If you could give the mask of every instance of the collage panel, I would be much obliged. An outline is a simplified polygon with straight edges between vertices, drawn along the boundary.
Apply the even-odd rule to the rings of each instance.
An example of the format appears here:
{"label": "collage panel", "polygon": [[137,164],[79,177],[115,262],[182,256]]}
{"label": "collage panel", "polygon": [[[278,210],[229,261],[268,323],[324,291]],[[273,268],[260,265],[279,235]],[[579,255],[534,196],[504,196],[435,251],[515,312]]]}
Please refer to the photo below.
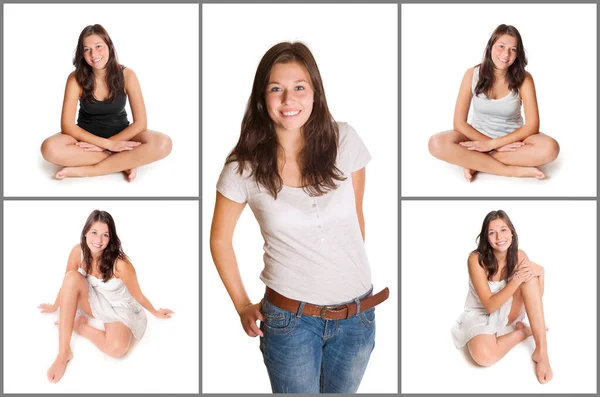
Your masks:
{"label": "collage panel", "polygon": [[3,125],[4,197],[129,197],[149,196],[198,197],[199,188],[199,4],[3,4],[3,60],[4,80]]}
{"label": "collage panel", "polygon": [[597,193],[597,4],[401,4],[401,65],[402,197],[595,197]]}
{"label": "collage panel", "polygon": [[[3,393],[161,393],[199,393],[199,214],[197,201],[4,201],[3,280],[3,350],[4,356]],[[69,353],[73,355],[65,368],[64,361]]]}
{"label": "collage panel", "polygon": [[512,393],[597,393],[597,201],[512,201],[436,201],[402,201],[401,336],[401,393],[453,393],[457,394]]}
{"label": "collage panel", "polygon": [[[282,4],[228,5],[206,4],[202,5],[203,114],[203,272],[202,393],[335,392],[398,393],[398,172],[398,6],[394,4]],[[333,181],[336,187],[321,195],[306,192],[298,175],[299,152],[293,141],[299,137],[315,167],[325,169],[326,158],[333,160],[344,178]],[[257,162],[272,170],[277,163],[283,182],[277,198],[244,171],[240,176],[237,160],[224,164],[236,146],[238,157],[258,146]],[[372,286],[375,299],[384,299],[384,288],[389,287],[389,297],[374,308],[368,295]],[[277,141],[285,154],[285,161],[276,162]],[[319,141],[338,152],[324,153],[317,148]],[[360,312],[345,319],[335,317],[360,310],[356,300],[361,303]],[[332,130],[340,134],[334,142]],[[300,136],[300,127],[308,130]]]}

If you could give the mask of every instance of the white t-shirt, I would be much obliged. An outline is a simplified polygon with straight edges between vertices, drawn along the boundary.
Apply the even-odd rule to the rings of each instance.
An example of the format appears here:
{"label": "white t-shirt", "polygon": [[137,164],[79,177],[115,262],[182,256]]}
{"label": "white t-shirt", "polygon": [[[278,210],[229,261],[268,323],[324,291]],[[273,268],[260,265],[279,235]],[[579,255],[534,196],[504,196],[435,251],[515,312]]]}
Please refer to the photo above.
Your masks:
{"label": "white t-shirt", "polygon": [[240,176],[237,162],[226,164],[217,183],[217,190],[227,198],[240,203],[247,202],[259,223],[264,241],[264,269],[259,277],[268,287],[289,298],[320,305],[330,305],[351,300],[366,293],[371,288],[371,274],[357,217],[351,173],[365,167],[371,157],[356,131],[346,123],[339,123],[339,144],[336,164],[347,179],[336,183],[338,188],[318,197],[310,197],[303,189],[284,186],[275,200],[264,187],[258,185],[247,169]]}

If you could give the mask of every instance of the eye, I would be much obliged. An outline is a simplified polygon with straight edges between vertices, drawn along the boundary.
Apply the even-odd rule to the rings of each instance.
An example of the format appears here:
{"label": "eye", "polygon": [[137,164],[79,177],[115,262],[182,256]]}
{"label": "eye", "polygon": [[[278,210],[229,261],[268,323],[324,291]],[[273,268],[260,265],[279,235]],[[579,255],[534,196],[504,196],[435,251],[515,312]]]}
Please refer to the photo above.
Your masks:
{"label": "eye", "polygon": [[301,86],[298,86],[294,88],[298,91],[306,90],[305,89],[305,87]]}
{"label": "eye", "polygon": [[89,52],[89,48],[84,48],[84,52]]}
{"label": "eye", "polygon": [[279,87],[272,87],[270,90],[270,92],[281,92],[281,88]]}
{"label": "eye", "polygon": [[96,231],[92,231],[91,233],[92,235],[96,235],[98,233]]}
{"label": "eye", "polygon": [[97,45],[96,48],[99,48],[97,49],[101,48],[101,45]]}
{"label": "eye", "polygon": [[108,238],[109,238],[109,236],[106,232],[103,236],[103,237]]}
{"label": "eye", "polygon": [[517,51],[517,49],[516,48],[512,48],[512,52],[516,53]]}

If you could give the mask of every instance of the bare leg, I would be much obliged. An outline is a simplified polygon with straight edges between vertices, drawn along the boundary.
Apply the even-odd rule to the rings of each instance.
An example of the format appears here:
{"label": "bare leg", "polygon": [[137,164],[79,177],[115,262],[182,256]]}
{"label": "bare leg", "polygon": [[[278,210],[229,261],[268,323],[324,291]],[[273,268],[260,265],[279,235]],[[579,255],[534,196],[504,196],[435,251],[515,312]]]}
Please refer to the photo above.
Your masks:
{"label": "bare leg", "polygon": [[539,277],[535,277],[526,283],[521,284],[520,288],[527,313],[530,323],[536,345],[532,358],[536,363],[536,375],[540,383],[546,383],[552,379],[553,373],[549,363],[546,336],[546,330],[542,300],[542,289],[541,284],[544,280],[539,280]]}
{"label": "bare leg", "polygon": [[429,150],[431,154],[437,158],[453,164],[467,168],[472,176],[472,171],[480,171],[497,175],[516,177],[534,177],[538,179],[544,179],[546,174],[534,167],[528,166],[506,165],[489,154],[469,150],[458,143],[470,140],[466,136],[454,130],[450,130],[433,135],[429,141]]}
{"label": "bare leg", "polygon": [[115,153],[111,155],[103,161],[93,165],[87,165],[76,167],[65,167],[56,174],[56,179],[62,179],[68,177],[83,177],[104,175],[117,172],[134,169],[140,166],[152,163],[165,157],[171,152],[171,139],[166,135],[156,131],[146,130],[135,136],[132,140],[143,143],[132,150]]}
{"label": "bare leg", "polygon": [[58,133],[46,139],[42,144],[41,149],[42,156],[48,161],[56,165],[63,166],[75,166],[92,165],[104,160],[110,156],[105,152],[97,152],[85,151],[81,147],[76,146],[77,140],[69,135],[61,133]]}
{"label": "bare leg", "polygon": [[476,363],[482,366],[491,366],[499,360],[516,345],[532,335],[530,328],[521,322],[517,322],[516,330],[505,335],[498,337],[494,335],[478,335],[471,339],[468,343],[469,352]]}
{"label": "bare leg", "polygon": [[104,323],[106,331],[99,330],[87,324],[86,318],[82,316],[77,317],[75,331],[90,341],[103,352],[108,355],[115,358],[122,357],[127,351],[131,342],[132,334],[128,327],[119,322],[109,323]]}
{"label": "bare leg", "polygon": [[512,152],[507,151],[503,152],[493,152],[491,155],[497,160],[507,165],[536,166],[547,164],[555,160],[559,154],[560,148],[556,140],[542,133],[538,133],[528,137],[523,141],[524,145]]}
{"label": "bare leg", "polygon": [[90,306],[88,300],[88,288],[86,280],[81,274],[76,271],[70,271],[66,273],[60,292],[59,333],[59,351],[56,359],[47,372],[49,382],[57,383],[62,377],[65,371],[67,363],[73,356],[70,346],[70,342],[72,334],[75,315],[78,304],[87,314],[92,315]]}

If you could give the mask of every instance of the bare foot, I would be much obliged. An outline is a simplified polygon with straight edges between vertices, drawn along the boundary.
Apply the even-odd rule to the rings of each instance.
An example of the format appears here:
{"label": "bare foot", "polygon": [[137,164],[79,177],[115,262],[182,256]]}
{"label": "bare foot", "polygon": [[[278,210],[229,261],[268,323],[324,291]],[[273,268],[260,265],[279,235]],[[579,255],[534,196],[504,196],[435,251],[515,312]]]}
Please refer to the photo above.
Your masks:
{"label": "bare foot", "polygon": [[73,330],[77,333],[79,334],[80,328],[83,325],[87,324],[87,318],[84,316],[77,316],[74,321],[74,323]]}
{"label": "bare foot", "polygon": [[542,180],[546,178],[546,176],[542,171],[535,167],[527,167],[515,166],[516,172],[514,176],[521,177],[531,177],[535,178],[539,180]]}
{"label": "bare foot", "polygon": [[47,376],[49,381],[53,383],[57,383],[61,379],[64,374],[68,361],[72,359],[73,357],[72,351],[69,349],[67,353],[63,354],[59,353],[56,359],[47,372]]}
{"label": "bare foot", "polygon": [[467,168],[464,168],[464,176],[467,181],[468,182],[472,182],[474,176],[477,172],[476,170],[472,170]]}
{"label": "bare foot", "polygon": [[549,359],[547,354],[542,354],[536,349],[532,355],[532,359],[536,364],[536,375],[540,383],[544,384],[550,381],[553,376],[553,372],[551,368],[549,363]]}
{"label": "bare foot", "polygon": [[133,182],[135,179],[137,175],[137,168],[131,168],[133,169],[123,171],[128,181],[129,182]]}
{"label": "bare foot", "polygon": [[532,336],[532,333],[531,328],[521,321],[518,321],[515,326],[516,330],[519,330],[525,333],[526,337]]}
{"label": "bare foot", "polygon": [[70,177],[83,177],[85,176],[82,171],[82,167],[65,167],[56,173],[55,178],[59,180],[61,180]]}

